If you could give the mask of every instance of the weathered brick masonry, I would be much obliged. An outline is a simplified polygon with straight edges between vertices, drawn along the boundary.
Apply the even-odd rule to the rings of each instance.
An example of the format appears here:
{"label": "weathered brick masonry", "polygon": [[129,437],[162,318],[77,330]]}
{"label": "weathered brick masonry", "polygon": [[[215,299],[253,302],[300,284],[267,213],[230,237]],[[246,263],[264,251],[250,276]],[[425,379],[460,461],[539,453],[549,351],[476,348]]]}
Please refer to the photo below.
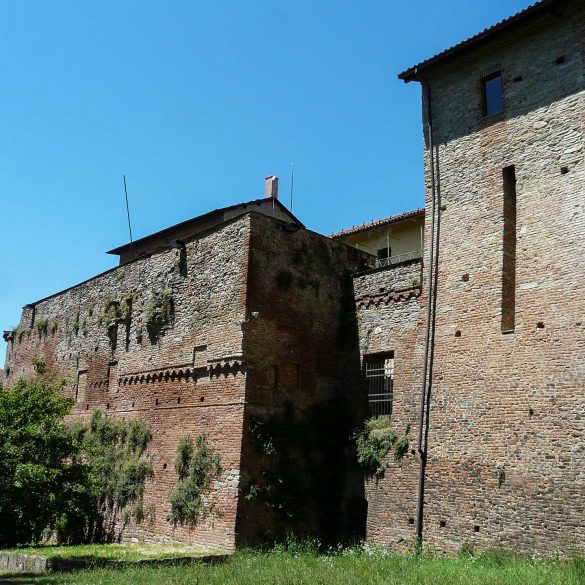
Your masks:
{"label": "weathered brick masonry", "polygon": [[[262,527],[253,521],[254,505],[239,509],[242,491],[248,484],[241,477],[249,477],[254,458],[249,445],[243,443],[251,411],[281,409],[288,400],[298,408],[329,397],[335,385],[345,383],[346,396],[359,397],[357,377],[344,377],[346,370],[359,371],[359,361],[349,362],[350,353],[357,357],[357,334],[343,350],[334,346],[342,309],[353,303],[350,274],[362,267],[363,254],[299,227],[254,212],[223,223],[186,241],[184,249],[168,247],[123,265],[68,290],[24,308],[19,329],[10,335],[7,358],[8,386],[21,376],[33,376],[33,358],[44,358],[50,371],[68,379],[66,392],[77,399],[71,419],[88,419],[94,409],[104,410],[112,416],[141,417],[153,428],[153,439],[149,447],[155,470],[154,480],[147,485],[145,504],[156,504],[155,518],[126,529],[125,536],[187,540],[212,549],[232,550],[237,543],[257,539]],[[217,512],[209,515],[193,530],[173,526],[166,520],[169,509],[167,495],[177,481],[174,465],[177,443],[182,435],[205,433],[211,446],[219,453],[224,471],[209,496]],[[165,294],[173,296],[174,324],[157,340],[150,340],[144,317],[153,298]],[[127,303],[131,300],[129,313],[112,320],[106,311],[108,302]],[[47,319],[47,325],[39,331],[37,324]]]}
{"label": "weathered brick masonry", "polygon": [[[532,553],[585,553],[585,274],[581,265],[585,241],[585,12],[582,1],[544,0],[522,14],[400,75],[410,81],[423,77],[432,91],[434,153],[429,152],[429,133],[425,135],[426,208],[423,260],[417,252],[422,215],[420,210],[336,234],[359,246],[362,231],[377,230],[368,241],[383,268],[365,269],[375,257],[304,229],[282,205],[276,211],[283,220],[267,217],[274,202],[251,202],[265,213],[247,212],[248,203],[204,216],[208,230],[187,236],[198,220],[181,225],[181,243],[171,228],[155,235],[160,249],[24,309],[19,329],[10,334],[4,376],[9,384],[21,376],[34,376],[32,360],[41,356],[54,372],[69,379],[66,391],[77,398],[72,419],[87,419],[95,408],[116,416],[144,418],[153,428],[154,481],[149,484],[145,501],[156,504],[156,519],[130,528],[126,535],[187,540],[222,551],[279,537],[287,527],[339,539],[358,530],[364,489],[352,464],[348,437],[365,413],[365,395],[360,386],[360,360],[393,355],[393,427],[410,438],[410,450],[399,462],[390,453],[384,478],[366,483],[368,540],[390,548],[403,548],[415,539],[419,459],[416,448],[428,296],[432,206],[430,159],[434,155],[436,192],[441,195],[437,298],[424,523],[424,540],[442,551],[455,552],[465,541],[481,548],[501,545]],[[221,457],[224,470],[210,494],[221,514],[211,514],[193,530],[169,525],[167,496],[177,480],[173,465],[179,437],[204,432]],[[274,503],[254,496],[272,473],[278,484],[284,463],[300,480],[310,478],[315,496],[283,522]],[[291,452],[260,453],[251,427],[270,418],[297,425],[307,437],[291,437]],[[150,341],[144,320],[152,297],[173,294],[175,321],[159,339]],[[485,116],[482,101],[482,79],[500,73],[503,85],[504,111]],[[116,319],[105,318],[104,300],[129,303],[132,310]],[[428,96],[423,97],[423,121],[428,125]],[[123,262],[135,252],[125,246]]]}
{"label": "weathered brick masonry", "polygon": [[[584,146],[585,98],[584,63],[585,15],[582,2],[549,2],[552,11],[537,14],[512,31],[419,71],[431,88],[438,185],[442,198],[434,375],[432,387],[424,539],[443,550],[454,551],[465,541],[480,546],[502,545],[542,554],[582,552],[585,539],[585,276],[581,265],[585,239],[585,191]],[[371,493],[368,527],[371,540],[392,547],[413,538],[418,466],[413,459],[391,469]],[[503,332],[502,310],[509,307],[504,280],[504,167],[514,165],[516,178],[515,326]],[[505,98],[504,113],[483,116],[480,79],[493,71],[501,71]],[[397,374],[394,415],[397,424],[417,421],[418,397],[403,397],[413,389],[407,382],[401,387]],[[427,134],[426,138],[427,214],[425,264],[429,263],[430,172]],[[427,284],[424,280],[420,312],[426,309]],[[391,319],[386,337],[399,332]],[[422,364],[422,327],[417,341]],[[425,126],[428,122],[426,101],[423,105]]]}

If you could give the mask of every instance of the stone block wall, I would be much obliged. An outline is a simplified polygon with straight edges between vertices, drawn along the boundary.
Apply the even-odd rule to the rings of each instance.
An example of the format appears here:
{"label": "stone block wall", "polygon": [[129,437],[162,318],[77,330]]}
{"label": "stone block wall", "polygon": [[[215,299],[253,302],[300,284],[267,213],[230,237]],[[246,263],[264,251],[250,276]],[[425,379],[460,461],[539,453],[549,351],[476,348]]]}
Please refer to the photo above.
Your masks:
{"label": "stone block wall", "polygon": [[[581,2],[564,2],[559,13],[542,15],[481,48],[466,52],[426,73],[432,89],[432,106],[442,200],[435,359],[425,505],[425,541],[441,550],[455,552],[465,541],[478,548],[500,546],[542,555],[582,553],[585,540],[585,492],[583,488],[585,456],[585,301],[581,252],[585,243],[585,181],[583,129],[585,120],[584,13]],[[403,511],[416,509],[416,465],[411,466],[378,487],[386,505],[369,520],[375,542],[393,547],[414,538],[414,525],[402,526]],[[503,168],[515,165],[516,195],[515,327],[513,333],[502,333],[504,226]],[[487,72],[502,71],[506,111],[487,118],[481,115],[481,79]],[[426,149],[427,219],[430,207],[429,154]],[[426,305],[426,284],[423,280],[422,310]],[[429,250],[428,220],[425,250]]]}

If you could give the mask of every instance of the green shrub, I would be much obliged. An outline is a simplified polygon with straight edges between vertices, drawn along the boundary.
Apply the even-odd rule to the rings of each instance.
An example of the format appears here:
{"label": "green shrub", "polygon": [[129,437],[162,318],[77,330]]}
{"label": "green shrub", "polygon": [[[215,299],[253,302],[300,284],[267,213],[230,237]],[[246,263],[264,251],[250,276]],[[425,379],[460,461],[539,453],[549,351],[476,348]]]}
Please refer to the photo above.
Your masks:
{"label": "green shrub", "polygon": [[208,444],[204,435],[199,435],[194,442],[188,434],[180,439],[177,450],[177,457],[175,463],[175,468],[179,477],[179,482],[169,495],[169,501],[171,505],[171,511],[168,519],[175,524],[194,526],[213,508],[205,502],[205,496],[213,479],[222,473],[220,458]]}
{"label": "green shrub", "polygon": [[367,477],[382,478],[385,473],[384,459],[393,447],[395,460],[400,460],[408,452],[409,442],[407,436],[398,437],[392,426],[390,416],[379,416],[368,419],[365,423],[363,429],[354,435],[356,446],[358,462],[363,469]]}
{"label": "green shrub", "polygon": [[40,541],[46,531],[54,528],[59,517],[68,507],[72,507],[76,485],[77,467],[73,462],[76,450],[75,441],[62,420],[70,411],[73,401],[60,395],[63,383],[46,379],[20,380],[11,388],[5,388],[0,391],[0,546],[10,546]]}
{"label": "green shrub", "polygon": [[40,375],[44,374],[46,371],[46,361],[42,358],[38,357],[34,357],[31,362],[36,373]]}
{"label": "green shrub", "polygon": [[394,455],[396,460],[400,460],[405,456],[408,451],[409,447],[409,441],[407,436],[403,435],[397,439],[394,445]]}
{"label": "green shrub", "polygon": [[39,335],[46,335],[48,330],[48,319],[46,318],[40,317],[35,320],[35,327]]}

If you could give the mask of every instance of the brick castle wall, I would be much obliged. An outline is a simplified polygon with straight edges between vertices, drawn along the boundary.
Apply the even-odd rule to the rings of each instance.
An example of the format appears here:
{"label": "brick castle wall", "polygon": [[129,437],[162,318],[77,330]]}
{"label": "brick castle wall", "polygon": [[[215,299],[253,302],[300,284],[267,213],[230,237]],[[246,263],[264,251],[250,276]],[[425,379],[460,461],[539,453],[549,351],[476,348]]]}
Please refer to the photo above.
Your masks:
{"label": "brick castle wall", "polygon": [[[429,73],[441,192],[443,201],[436,325],[436,351],[431,406],[430,444],[425,505],[425,539],[428,544],[453,553],[466,541],[477,547],[505,546],[529,553],[582,552],[585,535],[583,472],[585,461],[585,298],[581,292],[585,284],[580,254],[585,238],[585,183],[583,127],[585,120],[583,13],[580,3],[566,3],[562,16],[544,15],[482,50],[475,50]],[[411,523],[416,505],[416,465],[405,465],[379,485],[375,496],[386,504],[370,511],[369,526],[373,541],[393,548],[415,537]],[[517,198],[515,288],[515,332],[502,334],[504,231],[504,167],[515,165]],[[487,71],[502,70],[506,112],[487,118],[481,116],[480,79]],[[397,396],[395,418],[407,419],[411,408]],[[427,148],[427,218],[430,214],[429,153]],[[426,285],[423,281],[422,311],[426,306]],[[427,221],[426,251],[428,263],[429,226]]]}
{"label": "brick castle wall", "polygon": [[[294,437],[282,453],[276,453],[272,459],[290,457],[291,465],[303,478],[284,472],[283,476],[289,484],[311,478],[320,478],[320,485],[313,485],[313,494],[301,513],[291,518],[280,518],[278,511],[269,513],[265,502],[240,499],[239,538],[243,545],[285,536],[288,528],[299,534],[313,534],[326,539],[342,539],[353,527],[352,498],[363,496],[363,489],[358,471],[351,465],[349,437],[355,427],[348,428],[348,419],[353,422],[361,407],[358,342],[351,274],[364,266],[368,258],[366,254],[307,230],[292,228],[257,216],[252,224],[248,289],[249,312],[258,312],[245,325],[244,347],[248,365],[246,396],[246,423],[258,417],[264,420],[287,413],[304,427],[303,449]],[[270,458],[259,456],[248,427],[244,427],[243,459],[247,474],[243,487],[244,492],[254,483],[263,481],[262,466],[271,466]],[[331,453],[331,437],[328,430],[342,437]],[[315,420],[313,408],[323,408],[323,418]],[[302,495],[292,490],[294,499],[302,499]]]}
{"label": "brick castle wall", "polygon": [[[206,233],[187,243],[184,255],[177,249],[167,249],[122,266],[36,304],[25,308],[18,331],[9,344],[6,363],[10,368],[7,385],[19,378],[33,376],[32,359],[41,357],[46,361],[48,370],[68,380],[65,392],[77,398],[71,420],[88,420],[93,410],[101,410],[113,417],[141,417],[152,427],[153,438],[147,450],[153,459],[155,479],[147,484],[145,506],[155,504],[155,518],[127,528],[126,535],[155,539],[187,540],[211,549],[232,550],[235,545],[235,526],[239,484],[241,440],[245,401],[245,367],[242,351],[243,331],[237,321],[245,317],[246,288],[250,216],[245,216]],[[210,444],[219,453],[224,471],[214,484],[210,498],[218,512],[211,514],[193,530],[173,526],[166,520],[170,508],[166,497],[177,481],[174,465],[178,441],[185,433],[194,436],[204,432]],[[151,299],[165,289],[171,292],[174,304],[174,324],[156,341],[151,343],[145,321]],[[131,319],[114,321],[105,318],[105,302],[126,300],[132,297]],[[38,332],[36,324],[43,319],[48,319],[47,332]]]}
{"label": "brick castle wall", "polygon": [[[248,430],[251,417],[281,413],[290,404],[300,413],[304,408],[331,398],[337,392],[345,409],[353,410],[349,401],[359,402],[359,363],[351,273],[361,269],[366,255],[325,237],[255,213],[249,213],[187,241],[185,249],[166,249],[127,264],[25,308],[18,331],[12,334],[7,356],[8,386],[21,377],[34,377],[33,358],[45,359],[48,371],[67,379],[65,393],[77,399],[70,420],[88,420],[95,409],[114,417],[142,417],[151,427],[154,435],[148,449],[154,465],[154,480],[146,485],[145,508],[155,505],[155,517],[125,528],[124,537],[186,540],[210,549],[230,551],[238,544],[254,543],[278,533],[278,517],[261,505],[246,505],[244,495],[257,466],[258,454],[251,445]],[[177,445],[182,435],[203,433],[222,459],[223,475],[215,481],[208,498],[215,510],[193,529],[169,524],[167,495],[178,482],[174,466]],[[145,323],[151,300],[165,291],[173,297],[174,322],[158,340],[151,340]],[[338,483],[349,486],[340,505],[362,488],[356,471],[345,465],[337,465]],[[119,317],[115,320],[106,309],[112,301],[119,302]],[[123,307],[132,299],[127,319]],[[341,446],[341,458],[350,456]],[[313,528],[311,517],[305,524]]]}
{"label": "brick castle wall", "polygon": [[392,421],[394,430],[400,437],[408,431],[409,452],[397,463],[391,453],[386,459],[387,468],[383,478],[366,481],[366,496],[368,501],[367,538],[374,543],[387,544],[390,538],[406,543],[411,537],[412,527],[409,523],[414,517],[413,501],[406,497],[398,501],[393,492],[398,484],[409,496],[416,493],[416,481],[413,485],[410,480],[417,475],[412,471],[418,468],[418,463],[412,451],[416,446],[416,437],[419,407],[421,354],[419,341],[421,326],[420,298],[422,275],[422,261],[416,260],[399,265],[375,270],[356,276],[354,280],[356,307],[359,326],[360,350],[362,358],[381,353],[394,352],[394,387]]}

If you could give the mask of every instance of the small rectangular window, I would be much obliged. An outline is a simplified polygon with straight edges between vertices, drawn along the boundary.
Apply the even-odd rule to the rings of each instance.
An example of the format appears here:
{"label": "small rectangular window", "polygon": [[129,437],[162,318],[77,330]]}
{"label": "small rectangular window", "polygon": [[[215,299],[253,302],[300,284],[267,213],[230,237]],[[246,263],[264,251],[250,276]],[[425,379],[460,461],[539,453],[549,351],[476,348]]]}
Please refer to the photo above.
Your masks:
{"label": "small rectangular window", "polygon": [[503,87],[501,72],[497,72],[482,79],[483,116],[487,116],[503,112],[504,108]]}
{"label": "small rectangular window", "polygon": [[394,352],[385,354],[381,354],[369,356],[365,356],[364,360],[365,378],[368,400],[369,414],[372,416],[391,415],[392,411],[393,393],[394,363]]}
{"label": "small rectangular window", "polygon": [[75,389],[75,399],[78,401],[84,401],[86,397],[87,379],[87,370],[79,370],[77,378],[77,383]]}

